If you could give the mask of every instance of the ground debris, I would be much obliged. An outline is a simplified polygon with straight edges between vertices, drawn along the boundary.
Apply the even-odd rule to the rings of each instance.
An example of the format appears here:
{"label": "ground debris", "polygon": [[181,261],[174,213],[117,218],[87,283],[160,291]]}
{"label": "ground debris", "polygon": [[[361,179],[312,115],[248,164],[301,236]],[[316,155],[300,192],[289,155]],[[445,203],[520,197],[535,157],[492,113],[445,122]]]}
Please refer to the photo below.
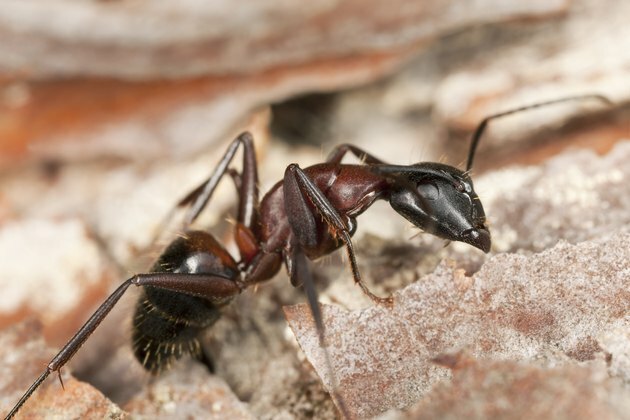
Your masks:
{"label": "ground debris", "polygon": [[[476,358],[524,361],[534,361],[542,365],[571,364],[607,357],[598,341],[599,335],[613,326],[630,330],[630,320],[627,316],[630,300],[628,289],[630,285],[630,233],[620,233],[598,243],[590,242],[573,245],[563,242],[544,252],[530,256],[503,254],[490,258],[472,278],[468,278],[459,270],[447,263],[440,265],[436,271],[395,294],[394,309],[377,307],[351,312],[332,306],[323,306],[328,350],[331,356],[339,392],[351,412],[359,418],[374,416],[393,408],[404,409],[415,403],[437,383],[449,377],[449,371],[435,363],[434,359],[445,352],[463,349]],[[286,309],[287,317],[301,347],[329,390],[332,383],[307,305],[298,305]]]}

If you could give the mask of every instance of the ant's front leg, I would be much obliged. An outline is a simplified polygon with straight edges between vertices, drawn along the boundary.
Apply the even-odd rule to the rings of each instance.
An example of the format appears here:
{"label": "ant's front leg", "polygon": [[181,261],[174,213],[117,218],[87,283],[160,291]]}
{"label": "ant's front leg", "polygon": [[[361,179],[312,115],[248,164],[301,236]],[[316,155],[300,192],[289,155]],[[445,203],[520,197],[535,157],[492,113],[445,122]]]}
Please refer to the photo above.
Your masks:
{"label": "ant's front leg", "polygon": [[308,203],[309,202],[313,204],[333,234],[344,242],[348,255],[354,280],[361,288],[363,292],[375,302],[381,304],[391,305],[393,301],[392,297],[382,298],[373,294],[363,282],[359,271],[351,238],[350,228],[338,212],[321,191],[297,164],[291,164],[286,169],[283,183],[286,213],[294,236],[301,247],[311,249],[318,247],[318,236],[316,217]]}
{"label": "ant's front leg", "polygon": [[329,163],[340,164],[344,156],[349,152],[351,153],[365,164],[384,164],[386,163],[360,148],[350,144],[342,144],[335,147],[328,157],[326,161]]}

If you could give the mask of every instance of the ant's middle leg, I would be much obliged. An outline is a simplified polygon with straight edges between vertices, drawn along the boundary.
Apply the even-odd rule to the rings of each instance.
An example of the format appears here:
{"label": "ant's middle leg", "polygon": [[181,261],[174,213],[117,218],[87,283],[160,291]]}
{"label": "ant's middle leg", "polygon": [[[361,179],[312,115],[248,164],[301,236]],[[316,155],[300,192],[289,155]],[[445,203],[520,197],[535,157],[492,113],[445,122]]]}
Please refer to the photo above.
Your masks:
{"label": "ant's middle leg", "polygon": [[348,419],[352,418],[347,409],[343,398],[338,391],[338,386],[335,373],[327,347],[325,337],[325,327],[321,310],[319,304],[317,292],[315,287],[312,273],[309,268],[307,259],[300,245],[294,240],[291,244],[289,249],[285,255],[285,259],[289,268],[292,284],[302,284],[307,297],[308,305],[312,314],[318,336],[319,345],[323,350],[327,367],[330,374],[330,386],[329,391],[341,413],[343,418]]}
{"label": "ant's middle leg", "polygon": [[284,179],[285,208],[292,231],[300,245],[305,248],[316,248],[318,235],[316,219],[308,203],[309,201],[313,204],[327,225],[333,232],[335,236],[342,240],[345,244],[354,280],[361,288],[363,292],[375,302],[381,304],[391,305],[393,301],[392,297],[382,298],[373,294],[363,282],[359,271],[351,238],[350,228],[338,212],[321,191],[297,164],[291,164],[286,169]]}

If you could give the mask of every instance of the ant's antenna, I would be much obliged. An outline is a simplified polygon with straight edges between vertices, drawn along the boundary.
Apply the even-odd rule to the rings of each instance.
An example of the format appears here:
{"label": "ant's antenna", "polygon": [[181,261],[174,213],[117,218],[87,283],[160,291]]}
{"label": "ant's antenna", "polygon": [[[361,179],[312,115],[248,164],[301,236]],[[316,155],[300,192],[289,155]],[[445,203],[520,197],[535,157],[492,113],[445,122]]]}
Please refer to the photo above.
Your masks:
{"label": "ant's antenna", "polygon": [[509,115],[528,110],[553,104],[571,101],[594,99],[602,102],[608,105],[613,105],[613,102],[603,95],[595,94],[591,94],[587,95],[580,95],[567,97],[533,104],[509,110],[489,116],[483,119],[477,127],[472,137],[466,168],[467,173],[472,167],[476,150],[480,139],[489,122],[489,121]]}

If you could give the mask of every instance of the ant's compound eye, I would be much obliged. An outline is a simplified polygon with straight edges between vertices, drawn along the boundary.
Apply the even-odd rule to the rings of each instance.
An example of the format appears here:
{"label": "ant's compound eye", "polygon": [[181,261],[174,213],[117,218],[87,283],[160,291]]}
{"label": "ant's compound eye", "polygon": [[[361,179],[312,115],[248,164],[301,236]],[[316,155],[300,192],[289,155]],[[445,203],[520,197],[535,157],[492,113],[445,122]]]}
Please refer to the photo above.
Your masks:
{"label": "ant's compound eye", "polygon": [[417,185],[417,189],[418,193],[425,199],[430,200],[437,200],[439,196],[439,188],[433,183],[422,183]]}

